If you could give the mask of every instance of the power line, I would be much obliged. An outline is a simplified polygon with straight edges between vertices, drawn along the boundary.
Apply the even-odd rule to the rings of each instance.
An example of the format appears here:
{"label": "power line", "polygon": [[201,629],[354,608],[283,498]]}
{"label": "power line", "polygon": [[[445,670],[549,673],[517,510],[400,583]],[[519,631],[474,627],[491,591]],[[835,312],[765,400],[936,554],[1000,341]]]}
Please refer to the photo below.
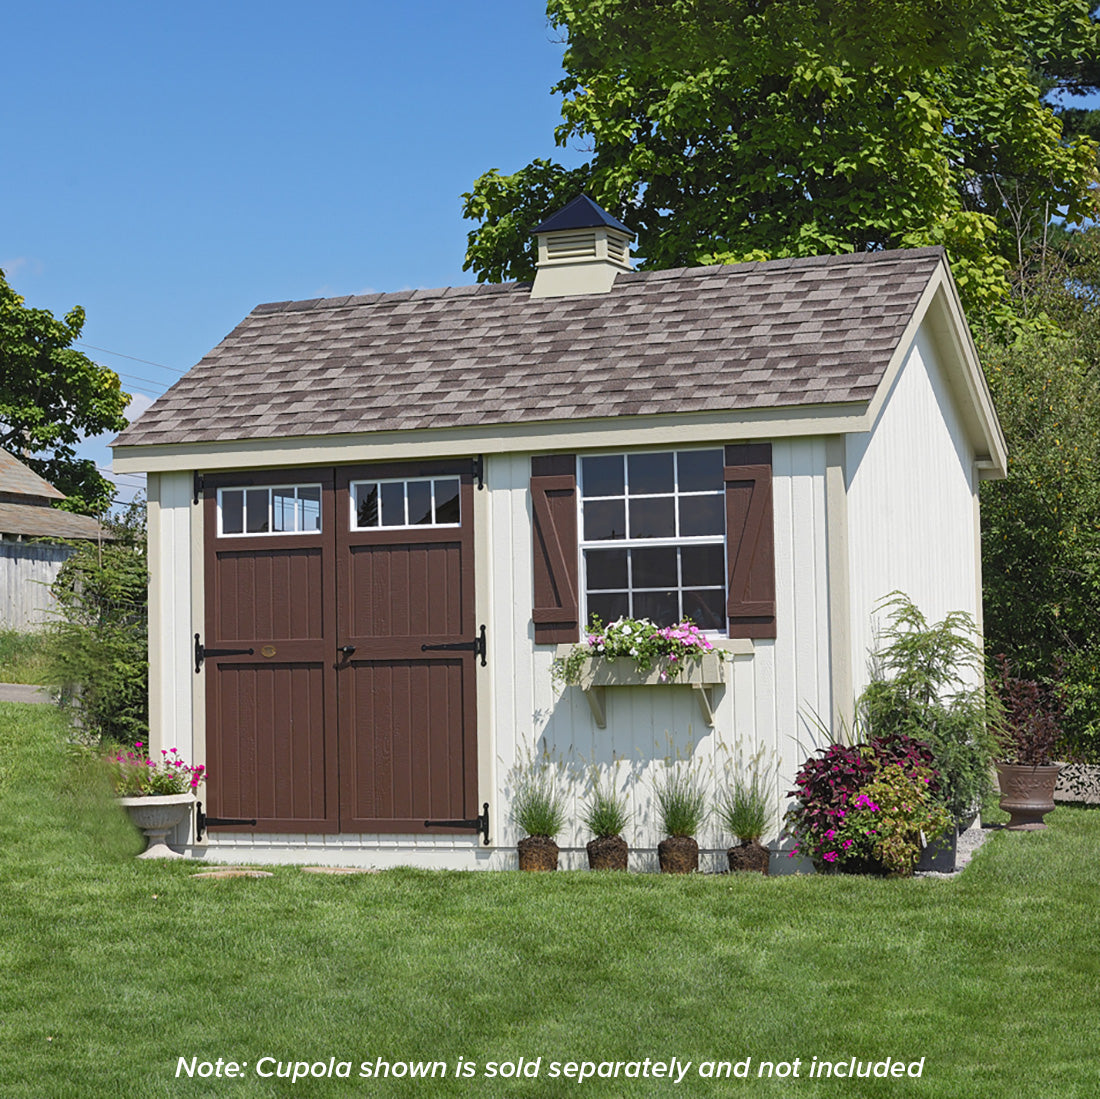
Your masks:
{"label": "power line", "polygon": [[167,370],[178,375],[182,376],[186,371],[163,364],[95,346],[86,344],[81,341],[73,341],[77,346],[142,363],[148,365],[152,365],[161,369]]}

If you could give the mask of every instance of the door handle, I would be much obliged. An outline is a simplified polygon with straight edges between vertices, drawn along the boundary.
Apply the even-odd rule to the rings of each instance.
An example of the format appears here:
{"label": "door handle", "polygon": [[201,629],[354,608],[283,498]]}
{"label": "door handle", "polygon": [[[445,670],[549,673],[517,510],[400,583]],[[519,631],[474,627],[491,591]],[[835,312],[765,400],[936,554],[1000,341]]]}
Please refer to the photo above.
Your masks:
{"label": "door handle", "polygon": [[338,647],[338,652],[347,655],[353,654],[356,650],[356,646],[348,644]]}

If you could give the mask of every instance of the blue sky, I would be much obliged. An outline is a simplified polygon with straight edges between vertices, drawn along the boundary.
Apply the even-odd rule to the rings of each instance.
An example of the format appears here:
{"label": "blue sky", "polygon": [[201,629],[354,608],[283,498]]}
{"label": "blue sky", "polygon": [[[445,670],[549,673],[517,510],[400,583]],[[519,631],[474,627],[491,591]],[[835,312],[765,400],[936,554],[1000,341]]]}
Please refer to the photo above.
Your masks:
{"label": "blue sky", "polygon": [[[550,87],[560,78],[562,50],[538,0],[366,0],[292,5],[281,0],[195,0],[187,4],[37,2],[6,5],[0,47],[4,89],[0,104],[0,268],[28,304],[62,314],[78,303],[88,312],[80,349],[118,372],[140,409],[215,345],[259,302],[472,282],[462,267],[469,224],[461,218],[461,193],[492,166],[509,172],[542,155],[580,164],[582,152],[554,150],[552,133],[561,116]],[[103,466],[111,460],[105,441],[95,440],[86,449]],[[136,484],[127,477],[119,498],[131,497]]]}

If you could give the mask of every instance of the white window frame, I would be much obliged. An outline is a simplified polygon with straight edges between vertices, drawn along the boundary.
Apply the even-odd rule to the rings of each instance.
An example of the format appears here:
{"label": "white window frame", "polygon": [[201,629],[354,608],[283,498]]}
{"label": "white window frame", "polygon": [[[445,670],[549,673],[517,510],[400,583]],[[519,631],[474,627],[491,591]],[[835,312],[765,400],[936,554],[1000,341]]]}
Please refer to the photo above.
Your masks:
{"label": "white window frame", "polygon": [[[442,474],[437,476],[398,478],[364,478],[350,482],[348,491],[349,529],[356,532],[394,530],[456,529],[462,526],[462,479],[456,474]],[[379,498],[381,498],[381,488],[382,484],[401,484],[405,486],[404,500],[405,524],[382,524],[381,519],[381,507],[379,507],[379,523],[374,526],[359,526],[356,503],[358,485],[374,485],[379,487]],[[412,524],[408,522],[408,486],[413,483],[426,483],[431,483],[431,502],[433,521],[429,523],[420,523]],[[457,522],[440,523],[435,521],[436,505],[436,483],[445,481],[457,483],[459,488],[458,498],[459,518]]]}
{"label": "white window frame", "polygon": [[[323,521],[323,486],[319,483],[303,483],[264,485],[232,485],[217,489],[217,537],[224,538],[286,537],[321,533]],[[293,491],[296,506],[301,489],[317,489],[318,527],[289,530],[274,530],[273,498],[275,493]],[[230,492],[242,492],[242,523],[247,528],[247,493],[260,491],[267,492],[268,531],[253,531],[225,532],[223,519],[223,494]],[[298,522],[299,508],[295,506],[295,521]]]}
{"label": "white window frame", "polygon": [[[679,486],[679,464],[677,455],[692,452],[715,451],[724,457],[723,447],[699,446],[589,451],[577,456],[577,516],[580,619],[582,626],[587,626],[590,616],[588,605],[589,590],[585,551],[593,549],[634,549],[704,545],[721,545],[723,554],[722,585],[686,585],[687,590],[722,590],[724,607],[728,572],[728,548],[724,517],[725,511],[725,486],[723,481],[716,489],[681,492]],[[601,500],[624,500],[627,526],[629,532],[629,501],[634,500],[673,498],[675,522],[679,526],[679,501],[681,497],[699,497],[719,496],[722,502],[723,529],[721,534],[680,536],[653,538],[585,539],[584,503]],[[672,492],[629,494],[629,458],[636,454],[674,454],[674,480]],[[624,464],[624,484],[622,496],[584,496],[583,460],[597,457],[622,457]],[[628,553],[627,564],[628,571],[626,592],[631,610],[631,617],[638,617],[633,611],[634,593],[631,558]],[[676,589],[682,614],[685,586],[679,557]],[[723,628],[702,631],[712,637],[728,637],[728,623],[723,613]],[[672,585],[660,588],[638,588],[640,592],[671,590]]]}

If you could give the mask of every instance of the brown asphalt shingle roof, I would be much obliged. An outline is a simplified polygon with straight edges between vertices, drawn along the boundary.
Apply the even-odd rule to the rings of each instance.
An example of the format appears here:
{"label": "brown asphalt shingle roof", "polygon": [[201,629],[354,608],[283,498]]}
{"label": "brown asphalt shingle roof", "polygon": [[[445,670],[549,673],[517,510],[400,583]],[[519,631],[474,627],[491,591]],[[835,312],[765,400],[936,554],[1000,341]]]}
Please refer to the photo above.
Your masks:
{"label": "brown asphalt shingle roof", "polygon": [[929,280],[944,256],[941,248],[619,274],[610,294],[531,299],[528,284],[484,285],[260,305],[115,441],[128,446],[385,431],[856,402],[869,401]]}

